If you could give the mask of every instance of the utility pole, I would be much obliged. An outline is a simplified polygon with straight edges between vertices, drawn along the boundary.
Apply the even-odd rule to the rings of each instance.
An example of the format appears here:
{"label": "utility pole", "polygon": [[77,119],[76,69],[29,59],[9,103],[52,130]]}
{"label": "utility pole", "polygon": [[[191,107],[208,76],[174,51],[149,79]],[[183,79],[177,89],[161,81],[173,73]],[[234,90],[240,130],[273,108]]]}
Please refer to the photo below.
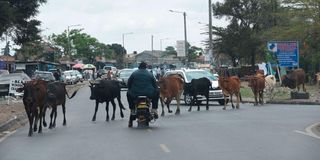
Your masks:
{"label": "utility pole", "polygon": [[151,47],[152,55],[154,51],[153,48],[153,35],[151,35]]}
{"label": "utility pole", "polygon": [[213,58],[213,50],[212,37],[212,5],[211,0],[209,0],[209,24],[208,28],[209,32],[209,54],[211,54]]}

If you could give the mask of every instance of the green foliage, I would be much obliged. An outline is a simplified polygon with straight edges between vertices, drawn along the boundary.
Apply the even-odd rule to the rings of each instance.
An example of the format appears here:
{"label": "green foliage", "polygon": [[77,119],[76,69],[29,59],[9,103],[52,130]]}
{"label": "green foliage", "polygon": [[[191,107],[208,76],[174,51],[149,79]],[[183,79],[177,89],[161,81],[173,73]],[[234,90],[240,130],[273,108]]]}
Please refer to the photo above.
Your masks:
{"label": "green foliage", "polygon": [[32,19],[38,12],[38,7],[42,4],[46,2],[46,0],[14,0],[16,1],[10,0],[1,0],[0,3],[0,36],[1,38],[5,32],[7,35],[11,35],[11,31],[15,33],[15,36],[12,37],[17,44],[21,44],[37,40],[40,37],[37,35],[39,32],[38,26],[40,25],[40,22],[34,19]]}
{"label": "green foliage", "polygon": [[167,46],[164,52],[163,56],[167,56],[172,55],[177,56],[177,53],[174,47],[172,46]]}

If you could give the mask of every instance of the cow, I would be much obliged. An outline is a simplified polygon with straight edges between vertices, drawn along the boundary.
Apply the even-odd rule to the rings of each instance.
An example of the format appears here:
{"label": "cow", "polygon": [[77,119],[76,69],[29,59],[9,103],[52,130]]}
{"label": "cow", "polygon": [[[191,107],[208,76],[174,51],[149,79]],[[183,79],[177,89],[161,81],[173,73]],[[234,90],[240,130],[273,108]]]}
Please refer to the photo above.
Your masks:
{"label": "cow", "polygon": [[305,79],[306,75],[304,70],[302,69],[295,69],[286,75],[282,76],[282,82],[281,86],[286,87],[290,87],[288,88],[293,89],[297,88],[299,93],[301,83],[303,87],[303,91],[306,92],[305,85]]}
{"label": "cow", "polygon": [[[46,88],[47,82],[43,80],[34,80],[23,83],[23,87],[16,90],[19,92],[23,92],[23,102],[29,122],[29,131],[28,136],[31,137],[33,133],[33,131],[36,132],[37,130],[37,126],[38,120],[40,120],[38,133],[42,133],[42,119],[44,112],[45,102],[47,91],[46,93]],[[32,128],[33,124],[35,126]]]}
{"label": "cow", "polygon": [[239,109],[240,107],[239,102],[242,101],[240,90],[241,83],[239,77],[237,76],[224,77],[220,76],[218,79],[218,83],[224,95],[224,105],[223,110],[226,110],[227,96],[230,96],[230,99],[233,110],[235,107],[232,100],[232,96],[235,95],[237,99],[237,101],[236,108]]}
{"label": "cow", "polygon": [[250,87],[254,95],[255,99],[254,105],[258,105],[258,100],[259,102],[262,106],[264,102],[263,98],[263,94],[265,87],[265,80],[264,76],[259,75],[255,75],[253,76],[248,76],[248,80],[249,80],[248,86]]}
{"label": "cow", "polygon": [[121,95],[120,93],[121,89],[118,81],[114,80],[111,80],[103,79],[97,82],[96,81],[90,82],[90,86],[89,86],[91,91],[90,100],[95,100],[96,104],[95,107],[95,111],[92,121],[95,121],[96,119],[96,115],[98,108],[99,103],[103,103],[106,102],[106,111],[107,115],[106,117],[106,121],[109,121],[109,112],[108,114],[110,100],[113,106],[113,112],[111,120],[113,120],[115,119],[115,115],[116,105],[114,101],[115,98],[117,98],[120,109],[120,115],[122,119],[124,117],[123,112],[122,110],[126,110],[125,109],[121,101]]}
{"label": "cow", "polygon": [[270,99],[273,99],[274,95],[274,91],[276,84],[276,79],[274,75],[269,75],[265,77],[265,88],[266,94],[268,94]]}
{"label": "cow", "polygon": [[212,90],[212,85],[210,80],[208,78],[204,77],[197,79],[193,79],[192,78],[191,83],[186,83],[184,88],[185,92],[189,93],[192,97],[192,98],[189,109],[188,108],[189,113],[192,109],[192,104],[196,102],[197,102],[198,108],[197,110],[200,111],[200,105],[197,98],[197,95],[202,95],[206,97],[206,110],[209,110],[209,93],[210,87]]}
{"label": "cow", "polygon": [[184,84],[184,80],[179,76],[175,75],[170,75],[172,76],[165,77],[161,77],[158,82],[158,84],[160,88],[160,99],[162,107],[162,111],[161,116],[164,116],[164,102],[167,106],[169,114],[170,113],[172,113],[172,111],[169,106],[173,98],[175,98],[177,102],[177,108],[175,114],[180,114],[180,98],[183,91]]}
{"label": "cow", "polygon": [[[50,120],[49,129],[51,129],[55,127],[56,126],[57,108],[58,105],[62,105],[63,117],[64,115],[63,122],[64,127],[66,124],[66,118],[65,114],[66,110],[65,106],[66,100],[66,94],[69,99],[70,99],[74,97],[76,95],[77,91],[74,91],[74,92],[70,98],[66,89],[66,84],[62,82],[52,82],[47,84],[47,91],[46,106],[44,110],[44,117],[47,107],[53,108],[52,109],[50,116]],[[44,126],[46,126],[45,120],[45,116],[44,119]],[[54,115],[54,119],[53,121],[53,117]]]}

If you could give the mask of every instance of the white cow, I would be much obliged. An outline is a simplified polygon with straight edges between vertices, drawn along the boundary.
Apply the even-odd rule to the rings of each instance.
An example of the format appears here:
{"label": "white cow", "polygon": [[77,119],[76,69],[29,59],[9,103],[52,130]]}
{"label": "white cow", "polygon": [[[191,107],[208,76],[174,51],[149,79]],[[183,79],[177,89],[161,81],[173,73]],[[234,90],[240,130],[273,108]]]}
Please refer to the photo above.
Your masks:
{"label": "white cow", "polygon": [[265,86],[266,95],[269,95],[269,98],[272,99],[274,98],[274,89],[276,85],[276,79],[274,75],[269,75],[265,77],[265,84],[266,88]]}

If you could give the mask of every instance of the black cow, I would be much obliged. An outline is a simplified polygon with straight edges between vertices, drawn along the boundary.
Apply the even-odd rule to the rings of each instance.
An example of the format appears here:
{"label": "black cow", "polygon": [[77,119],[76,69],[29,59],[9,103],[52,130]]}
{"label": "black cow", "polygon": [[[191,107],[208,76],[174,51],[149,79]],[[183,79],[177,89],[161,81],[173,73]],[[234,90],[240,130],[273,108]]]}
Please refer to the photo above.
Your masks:
{"label": "black cow", "polygon": [[189,107],[188,111],[191,111],[193,102],[194,103],[197,102],[198,107],[198,111],[200,110],[200,106],[198,102],[197,95],[202,95],[206,97],[206,102],[207,100],[206,106],[206,110],[209,110],[209,105],[208,107],[209,99],[209,92],[210,88],[212,88],[210,80],[208,78],[202,77],[203,78],[196,79],[192,79],[190,84],[186,83],[185,87],[185,91],[191,95],[192,96],[192,100],[190,104],[190,109]]}
{"label": "black cow", "polygon": [[96,101],[95,110],[94,117],[93,115],[92,121],[95,121],[96,119],[96,115],[98,108],[99,103],[103,103],[106,102],[106,112],[107,114],[106,121],[109,121],[109,116],[108,112],[109,108],[109,102],[110,100],[113,106],[113,114],[111,120],[114,120],[115,118],[116,105],[114,101],[114,98],[117,98],[120,109],[120,115],[122,119],[124,117],[123,112],[122,110],[126,110],[125,109],[121,101],[121,95],[120,93],[121,89],[118,81],[114,80],[110,80],[104,79],[97,82],[90,82],[90,86],[91,92],[90,100],[94,100]]}
{"label": "black cow", "polygon": [[[62,105],[63,117],[64,115],[63,124],[65,127],[66,123],[66,118],[65,114],[66,110],[65,106],[66,100],[66,94],[69,99],[70,99],[74,97],[76,95],[77,91],[74,91],[74,92],[70,98],[66,89],[66,84],[61,82],[52,82],[48,84],[47,85],[47,91],[46,106],[44,110],[44,126],[46,126],[47,125],[45,121],[45,115],[46,109],[47,107],[51,107],[52,109],[50,116],[50,120],[49,129],[53,128],[56,126],[57,108],[58,105]],[[54,115],[54,119],[53,121],[53,117]]]}

